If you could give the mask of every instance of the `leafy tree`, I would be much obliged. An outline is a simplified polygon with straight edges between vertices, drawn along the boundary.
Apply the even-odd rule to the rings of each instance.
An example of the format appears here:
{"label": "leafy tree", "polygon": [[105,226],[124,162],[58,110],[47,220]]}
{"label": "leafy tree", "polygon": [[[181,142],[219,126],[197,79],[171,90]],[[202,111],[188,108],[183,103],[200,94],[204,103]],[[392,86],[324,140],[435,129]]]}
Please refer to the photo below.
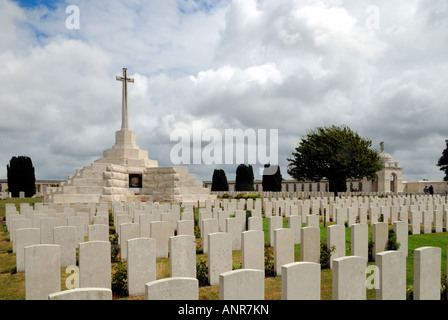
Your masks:
{"label": "leafy tree", "polygon": [[229,188],[227,178],[225,173],[224,170],[220,169],[215,169],[213,173],[211,191],[229,191]]}
{"label": "leafy tree", "polygon": [[445,177],[443,179],[444,181],[448,181],[448,140],[445,140],[446,144],[446,147],[443,152],[441,157],[439,159],[437,165],[437,166],[441,168],[439,169],[445,173]]}
{"label": "leafy tree", "polygon": [[286,159],[290,162],[288,166],[288,174],[298,180],[306,180],[319,181],[325,178],[329,180],[329,192],[346,192],[346,179],[361,179],[366,176],[369,179],[373,179],[376,172],[382,169],[377,150],[371,149],[372,141],[362,138],[356,133],[346,126],[333,126],[328,127],[320,127],[310,131],[301,140],[293,153],[293,157]]}
{"label": "leafy tree", "polygon": [[254,191],[254,178],[253,169],[251,165],[240,164],[237,168],[236,171],[235,187],[235,191]]}
{"label": "leafy tree", "polygon": [[276,165],[265,164],[262,179],[262,183],[263,191],[269,191],[278,192],[282,190],[282,180],[283,180],[280,169],[280,166]]}
{"label": "leafy tree", "polygon": [[35,171],[32,162],[31,158],[24,156],[20,156],[18,157],[12,157],[10,161],[9,165],[7,165],[7,171],[8,187],[13,197],[19,197],[20,190],[25,192],[25,197],[32,197],[35,193]]}

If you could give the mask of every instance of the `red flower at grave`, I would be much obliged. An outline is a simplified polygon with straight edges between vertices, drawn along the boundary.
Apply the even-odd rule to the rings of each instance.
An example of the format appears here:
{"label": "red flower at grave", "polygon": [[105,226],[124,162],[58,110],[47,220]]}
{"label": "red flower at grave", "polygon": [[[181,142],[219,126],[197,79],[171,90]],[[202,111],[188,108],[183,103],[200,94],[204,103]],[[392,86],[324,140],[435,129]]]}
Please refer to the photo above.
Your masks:
{"label": "red flower at grave", "polygon": [[120,254],[117,254],[117,258],[120,258]]}

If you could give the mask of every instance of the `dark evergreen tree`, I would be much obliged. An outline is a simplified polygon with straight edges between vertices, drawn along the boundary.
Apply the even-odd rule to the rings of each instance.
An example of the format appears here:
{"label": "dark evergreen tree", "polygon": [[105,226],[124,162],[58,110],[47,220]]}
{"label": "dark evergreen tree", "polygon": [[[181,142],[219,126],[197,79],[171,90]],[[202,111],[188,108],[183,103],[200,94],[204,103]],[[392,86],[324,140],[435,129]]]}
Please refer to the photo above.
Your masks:
{"label": "dark evergreen tree", "polygon": [[215,169],[213,174],[211,191],[229,191],[229,188],[227,178],[225,173],[224,170],[220,169]]}
{"label": "dark evergreen tree", "polygon": [[283,180],[280,169],[280,166],[276,165],[265,164],[262,179],[262,183],[263,191],[270,191],[277,192],[282,191],[282,180]]}
{"label": "dark evergreen tree", "polygon": [[444,181],[448,181],[448,140],[445,140],[446,144],[446,147],[442,153],[442,155],[439,159],[437,165],[437,166],[441,168],[439,169],[445,173],[445,177],[443,179]]}
{"label": "dark evergreen tree", "polygon": [[10,161],[9,165],[7,165],[7,171],[8,187],[13,197],[19,197],[20,190],[21,191],[25,192],[25,197],[32,197],[35,193],[35,171],[32,162],[31,158],[24,156],[20,156],[16,157],[12,157]]}
{"label": "dark evergreen tree", "polygon": [[240,164],[237,168],[236,171],[235,187],[235,191],[254,191],[254,178],[253,169],[251,165]]}

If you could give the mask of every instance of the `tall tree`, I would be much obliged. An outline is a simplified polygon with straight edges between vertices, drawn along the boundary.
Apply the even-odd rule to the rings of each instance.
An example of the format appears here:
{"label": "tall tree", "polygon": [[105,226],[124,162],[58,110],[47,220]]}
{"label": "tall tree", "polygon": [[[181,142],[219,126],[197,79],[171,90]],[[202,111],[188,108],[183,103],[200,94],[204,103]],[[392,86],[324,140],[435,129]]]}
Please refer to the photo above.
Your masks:
{"label": "tall tree", "polygon": [[235,191],[254,191],[254,178],[253,169],[251,165],[240,164],[237,168],[236,171],[235,187]]}
{"label": "tall tree", "polygon": [[269,191],[278,192],[282,190],[282,181],[283,179],[281,174],[280,167],[279,165],[275,165],[265,164],[262,179],[262,183],[263,191]]}
{"label": "tall tree", "polygon": [[211,191],[229,191],[229,188],[227,178],[225,173],[223,169],[215,169],[213,173]]}
{"label": "tall tree", "polygon": [[35,193],[35,171],[32,162],[31,158],[24,156],[19,156],[17,157],[12,157],[10,161],[9,165],[7,165],[7,171],[8,187],[13,197],[19,197],[20,190],[25,192],[25,197],[32,197]]}
{"label": "tall tree", "polygon": [[327,127],[320,127],[310,131],[301,140],[293,153],[293,157],[286,159],[290,162],[288,166],[288,174],[298,180],[306,180],[319,181],[325,178],[329,180],[329,192],[346,192],[346,179],[361,179],[365,177],[372,179],[376,172],[382,169],[377,151],[371,148],[372,142],[361,137],[346,126],[333,126]]}
{"label": "tall tree", "polygon": [[446,148],[443,150],[442,155],[439,159],[437,165],[437,166],[441,168],[439,169],[445,173],[445,177],[443,179],[444,181],[448,181],[448,140],[445,140],[446,144]]}

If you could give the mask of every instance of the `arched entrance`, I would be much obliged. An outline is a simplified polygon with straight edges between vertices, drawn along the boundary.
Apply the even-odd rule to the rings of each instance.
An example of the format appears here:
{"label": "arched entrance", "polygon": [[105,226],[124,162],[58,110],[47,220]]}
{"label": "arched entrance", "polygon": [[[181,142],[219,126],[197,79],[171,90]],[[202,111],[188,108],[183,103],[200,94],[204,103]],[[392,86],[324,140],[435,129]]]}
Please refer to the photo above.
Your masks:
{"label": "arched entrance", "polygon": [[375,175],[374,179],[372,181],[372,190],[370,191],[374,192],[378,192],[378,175]]}
{"label": "arched entrance", "polygon": [[397,175],[395,173],[391,173],[390,176],[390,191],[393,192],[397,192]]}

